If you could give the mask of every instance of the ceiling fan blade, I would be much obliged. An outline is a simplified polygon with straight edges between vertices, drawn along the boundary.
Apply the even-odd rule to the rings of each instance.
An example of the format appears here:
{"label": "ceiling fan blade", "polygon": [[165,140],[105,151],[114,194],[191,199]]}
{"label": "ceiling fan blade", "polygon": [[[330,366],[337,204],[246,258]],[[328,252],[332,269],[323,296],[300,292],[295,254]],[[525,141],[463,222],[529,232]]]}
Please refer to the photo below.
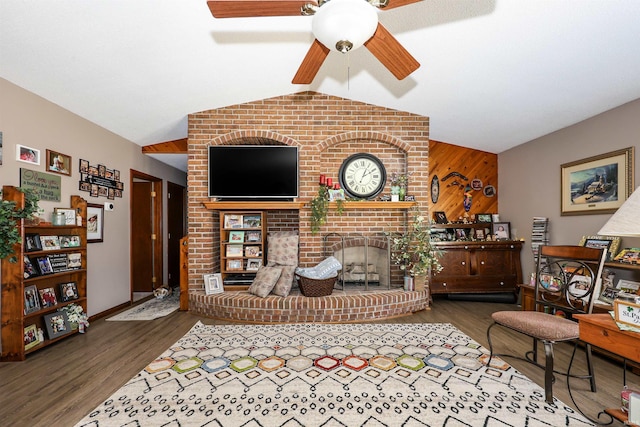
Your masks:
{"label": "ceiling fan blade", "polygon": [[397,79],[402,80],[421,66],[417,61],[392,35],[385,27],[379,23],[374,34],[364,45]]}
{"label": "ceiling fan blade", "polygon": [[404,6],[422,1],[423,0],[388,0],[388,4],[381,10],[386,10],[399,7]]}
{"label": "ceiling fan blade", "polygon": [[207,3],[212,15],[217,18],[254,17],[281,16],[301,16],[301,6],[309,3],[317,6],[317,0],[209,0]]}
{"label": "ceiling fan blade", "polygon": [[327,48],[316,39],[315,39],[312,44],[297,72],[292,81],[293,84],[309,84],[312,82],[328,54],[330,50]]}

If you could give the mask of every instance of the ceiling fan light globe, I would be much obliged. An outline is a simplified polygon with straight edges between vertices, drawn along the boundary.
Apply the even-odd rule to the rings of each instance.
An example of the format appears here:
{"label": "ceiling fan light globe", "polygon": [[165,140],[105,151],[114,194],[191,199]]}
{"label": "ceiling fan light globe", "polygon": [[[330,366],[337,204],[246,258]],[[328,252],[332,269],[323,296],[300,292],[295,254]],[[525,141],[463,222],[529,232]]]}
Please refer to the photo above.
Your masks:
{"label": "ceiling fan light globe", "polygon": [[[377,10],[364,0],[332,0],[322,5],[313,17],[312,30],[316,39],[326,47],[332,50],[344,53],[359,48],[375,34],[378,23]],[[345,42],[352,44],[350,49],[344,50]]]}

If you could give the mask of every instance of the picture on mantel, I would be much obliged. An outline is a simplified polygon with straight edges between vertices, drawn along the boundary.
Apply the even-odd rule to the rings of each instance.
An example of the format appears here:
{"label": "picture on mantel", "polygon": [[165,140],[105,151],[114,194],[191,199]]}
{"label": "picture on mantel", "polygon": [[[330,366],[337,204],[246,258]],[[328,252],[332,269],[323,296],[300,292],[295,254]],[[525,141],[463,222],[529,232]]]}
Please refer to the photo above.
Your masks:
{"label": "picture on mantel", "polygon": [[90,165],[89,161],[80,158],[79,163],[80,178],[79,185],[79,191],[89,192],[91,197],[104,197],[111,200],[122,197],[124,189],[124,183],[120,181],[120,171],[115,169],[110,169],[101,164],[94,165]]}

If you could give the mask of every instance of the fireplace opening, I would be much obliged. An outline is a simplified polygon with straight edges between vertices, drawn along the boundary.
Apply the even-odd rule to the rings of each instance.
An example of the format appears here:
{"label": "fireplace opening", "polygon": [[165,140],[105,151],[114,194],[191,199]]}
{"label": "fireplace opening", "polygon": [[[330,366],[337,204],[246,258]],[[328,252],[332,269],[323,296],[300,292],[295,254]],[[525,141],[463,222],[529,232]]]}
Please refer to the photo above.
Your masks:
{"label": "fireplace opening", "polygon": [[334,256],[341,262],[343,267],[339,275],[338,282],[343,288],[352,286],[363,287],[368,290],[370,285],[375,289],[382,288],[391,289],[391,283],[389,242],[387,236],[381,235],[345,234],[330,233],[324,236],[324,248],[325,256]]}

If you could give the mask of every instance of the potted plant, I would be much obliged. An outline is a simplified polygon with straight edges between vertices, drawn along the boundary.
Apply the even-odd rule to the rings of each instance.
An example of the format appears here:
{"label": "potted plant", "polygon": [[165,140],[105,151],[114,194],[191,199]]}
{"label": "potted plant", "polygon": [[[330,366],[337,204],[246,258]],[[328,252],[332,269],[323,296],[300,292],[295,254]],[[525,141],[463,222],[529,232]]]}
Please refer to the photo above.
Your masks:
{"label": "potted plant", "polygon": [[[17,202],[4,199],[0,200],[0,259],[6,258],[14,253],[13,249],[15,244],[22,243],[21,238],[21,234],[16,222],[22,219],[30,219],[38,210],[38,198],[35,192],[29,190],[17,189],[25,194],[25,199],[24,208],[20,209],[16,209]],[[17,262],[17,258],[13,256],[8,260],[13,263]]]}
{"label": "potted plant", "polygon": [[399,266],[407,278],[426,277],[433,271],[438,272],[443,269],[439,261],[442,251],[431,244],[431,225],[429,221],[416,210],[414,210],[412,220],[404,234],[394,233],[389,233],[392,250],[392,261]]}
{"label": "potted plant", "polygon": [[[403,201],[406,193],[409,178],[410,174],[402,174],[395,172],[393,172],[390,177],[390,185],[391,189],[392,201]],[[392,196],[398,195],[397,200]]]}

